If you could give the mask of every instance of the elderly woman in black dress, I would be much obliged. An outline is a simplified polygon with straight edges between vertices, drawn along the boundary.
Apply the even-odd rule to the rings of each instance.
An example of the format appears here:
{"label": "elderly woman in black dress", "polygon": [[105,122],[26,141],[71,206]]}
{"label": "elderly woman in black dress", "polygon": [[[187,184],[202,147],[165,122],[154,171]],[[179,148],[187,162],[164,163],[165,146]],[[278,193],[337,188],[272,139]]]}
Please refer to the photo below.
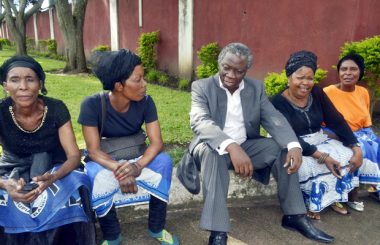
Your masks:
{"label": "elderly woman in black dress", "polygon": [[[71,243],[73,239],[79,244],[95,244],[95,238],[93,226],[83,208],[83,201],[89,201],[82,186],[90,187],[89,179],[84,173],[76,170],[80,165],[80,153],[74,135],[68,109],[62,101],[45,96],[47,92],[45,88],[45,74],[40,64],[30,57],[26,56],[14,56],[4,62],[1,68],[1,82],[7,94],[6,98],[0,101],[0,135],[3,152],[0,158],[0,210],[1,244],[51,244],[55,242]],[[91,210],[87,204],[87,211]]]}
{"label": "elderly woman in black dress", "polygon": [[[303,155],[302,164],[299,170],[299,179],[305,202],[311,218],[320,219],[319,213],[326,207],[332,205],[333,209],[342,214],[347,214],[347,210],[339,202],[348,202],[348,193],[359,184],[357,173],[358,168],[363,164],[362,152],[354,135],[342,116],[335,108],[321,88],[315,85],[313,81],[317,65],[317,57],[312,52],[306,51],[300,51],[291,55],[285,67],[288,80],[288,87],[283,91],[274,97],[272,103],[287,119],[293,128],[300,141],[303,151]],[[334,130],[339,137],[340,141],[330,138],[322,132],[321,127],[323,122],[330,128]]]}

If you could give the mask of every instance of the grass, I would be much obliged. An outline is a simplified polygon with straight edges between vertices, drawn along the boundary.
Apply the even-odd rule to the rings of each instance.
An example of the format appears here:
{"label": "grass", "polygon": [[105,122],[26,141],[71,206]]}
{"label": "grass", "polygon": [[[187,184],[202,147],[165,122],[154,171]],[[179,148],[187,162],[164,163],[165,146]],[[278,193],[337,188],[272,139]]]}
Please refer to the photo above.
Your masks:
{"label": "grass", "polygon": [[[190,93],[167,88],[156,85],[148,84],[148,94],[151,95],[156,104],[164,142],[168,153],[172,156],[174,164],[178,162],[182,156],[187,143],[192,139],[192,133],[189,125]],[[65,102],[71,114],[74,131],[79,147],[84,149],[85,145],[81,130],[81,126],[77,122],[81,101],[87,96],[98,92],[102,89],[101,84],[97,78],[92,75],[84,74],[71,75],[52,73],[48,71],[55,71],[63,69],[65,62],[41,57],[34,57],[39,61],[47,74],[46,79],[46,87],[48,91],[48,96],[60,99]],[[2,50],[0,53],[0,63],[14,54],[13,50]]]}

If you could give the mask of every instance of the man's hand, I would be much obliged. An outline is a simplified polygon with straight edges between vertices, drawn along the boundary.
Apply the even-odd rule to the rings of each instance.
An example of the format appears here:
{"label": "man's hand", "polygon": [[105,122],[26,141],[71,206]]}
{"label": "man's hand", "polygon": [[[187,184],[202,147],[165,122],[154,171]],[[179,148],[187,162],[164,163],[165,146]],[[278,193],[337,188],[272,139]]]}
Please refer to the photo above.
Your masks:
{"label": "man's hand", "polygon": [[236,174],[242,177],[251,177],[253,174],[253,165],[250,158],[249,157],[246,153],[241,147],[241,146],[236,143],[231,143],[231,144],[227,146],[226,151],[229,152],[232,164],[233,164],[234,168]]}
{"label": "man's hand", "polygon": [[135,179],[136,178],[132,176],[128,176],[119,181],[120,188],[122,193],[137,193],[138,189],[137,184]]}
{"label": "man's hand", "polygon": [[286,161],[284,165],[285,168],[288,167],[288,171],[287,169],[288,174],[292,174],[297,172],[301,165],[302,161],[302,152],[300,148],[296,147],[294,147],[289,150],[286,157]]}

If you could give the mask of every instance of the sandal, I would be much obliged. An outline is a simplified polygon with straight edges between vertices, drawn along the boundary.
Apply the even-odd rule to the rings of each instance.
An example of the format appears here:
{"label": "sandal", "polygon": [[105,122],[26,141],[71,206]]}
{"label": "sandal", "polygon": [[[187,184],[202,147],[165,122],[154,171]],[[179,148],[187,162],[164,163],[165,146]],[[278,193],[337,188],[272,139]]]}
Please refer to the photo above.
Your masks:
{"label": "sandal", "polygon": [[370,185],[367,190],[369,193],[376,193],[377,191],[376,187],[372,185]]}
{"label": "sandal", "polygon": [[338,202],[336,202],[332,204],[331,207],[334,211],[338,213],[343,215],[347,215],[348,213],[347,209],[340,203]]}
{"label": "sandal", "polygon": [[347,205],[354,210],[355,210],[359,212],[363,212],[364,210],[364,203],[362,202],[355,201],[351,202],[349,201],[348,200]]}
{"label": "sandal", "polygon": [[101,245],[120,245],[123,238],[122,237],[120,233],[118,237],[116,238],[118,239],[112,240],[103,240],[101,243]]}
{"label": "sandal", "polygon": [[157,233],[153,233],[152,231],[148,230],[149,235],[153,238],[154,238],[160,242],[161,242],[162,245],[178,245],[180,244],[176,236],[173,235],[168,232],[167,230],[163,229],[162,231]]}
{"label": "sandal", "polygon": [[307,215],[310,219],[319,220],[321,219],[320,213],[314,212],[309,211],[307,214]]}

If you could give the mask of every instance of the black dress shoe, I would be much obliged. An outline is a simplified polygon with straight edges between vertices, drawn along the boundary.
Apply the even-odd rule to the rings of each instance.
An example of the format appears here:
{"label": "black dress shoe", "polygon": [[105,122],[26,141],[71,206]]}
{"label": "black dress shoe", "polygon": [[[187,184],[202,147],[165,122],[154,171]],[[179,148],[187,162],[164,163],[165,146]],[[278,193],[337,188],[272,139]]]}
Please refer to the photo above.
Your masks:
{"label": "black dress shoe", "polygon": [[[227,237],[228,239],[227,233],[223,232],[218,232],[218,233],[210,235],[209,240],[209,245],[227,245]],[[213,233],[215,233],[214,231]]]}
{"label": "black dress shoe", "polygon": [[313,240],[320,242],[326,243],[330,243],[334,242],[335,238],[331,236],[316,228],[312,223],[306,216],[307,215],[284,215],[282,219],[282,226],[287,229],[292,230],[298,231],[299,232],[306,237]]}

